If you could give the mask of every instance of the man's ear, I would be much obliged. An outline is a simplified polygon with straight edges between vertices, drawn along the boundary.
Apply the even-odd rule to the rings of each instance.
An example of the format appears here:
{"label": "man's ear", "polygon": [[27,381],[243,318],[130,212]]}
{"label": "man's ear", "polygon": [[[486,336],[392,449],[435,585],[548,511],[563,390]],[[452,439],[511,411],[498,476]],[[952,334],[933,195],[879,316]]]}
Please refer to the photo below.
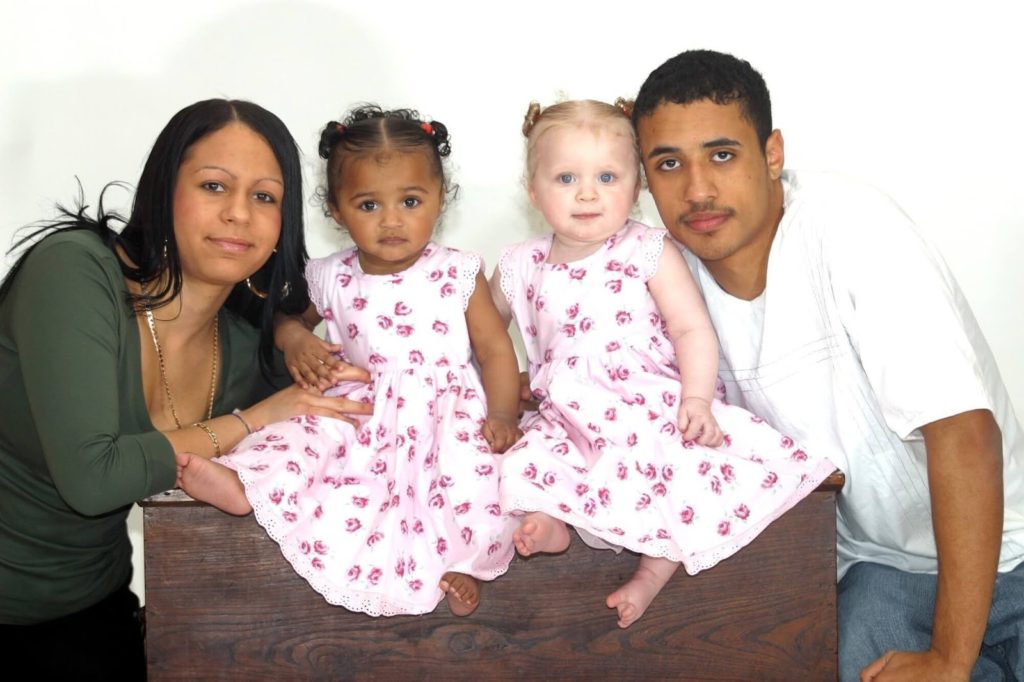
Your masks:
{"label": "man's ear", "polygon": [[774,129],[766,141],[764,151],[769,175],[772,180],[778,180],[781,176],[784,165],[784,142],[782,134],[779,129]]}

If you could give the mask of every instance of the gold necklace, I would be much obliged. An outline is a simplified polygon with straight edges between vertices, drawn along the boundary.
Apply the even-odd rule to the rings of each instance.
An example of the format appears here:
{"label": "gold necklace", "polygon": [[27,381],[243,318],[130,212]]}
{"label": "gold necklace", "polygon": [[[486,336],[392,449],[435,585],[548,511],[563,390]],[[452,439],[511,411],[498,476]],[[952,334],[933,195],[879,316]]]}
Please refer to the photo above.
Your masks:
{"label": "gold necklace", "polygon": [[[145,304],[145,314],[154,347],[157,354],[161,380],[172,416],[177,428],[181,430],[182,426],[177,414],[166,374],[165,361],[159,341],[151,308]],[[219,315],[216,315],[214,319],[212,364],[210,390],[208,399],[206,420],[211,419],[216,388],[218,357]]]}

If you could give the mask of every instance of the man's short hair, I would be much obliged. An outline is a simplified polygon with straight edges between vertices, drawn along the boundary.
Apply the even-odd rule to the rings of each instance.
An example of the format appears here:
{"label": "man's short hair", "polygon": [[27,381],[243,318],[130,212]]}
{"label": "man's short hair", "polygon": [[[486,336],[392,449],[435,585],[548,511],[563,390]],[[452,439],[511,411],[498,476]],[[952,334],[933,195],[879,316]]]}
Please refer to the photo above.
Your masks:
{"label": "man's short hair", "polygon": [[731,55],[709,50],[689,50],[672,57],[650,73],[637,95],[632,113],[634,126],[663,103],[688,104],[706,99],[722,106],[738,101],[744,116],[752,125],[763,148],[773,128],[769,93],[763,77],[747,62]]}

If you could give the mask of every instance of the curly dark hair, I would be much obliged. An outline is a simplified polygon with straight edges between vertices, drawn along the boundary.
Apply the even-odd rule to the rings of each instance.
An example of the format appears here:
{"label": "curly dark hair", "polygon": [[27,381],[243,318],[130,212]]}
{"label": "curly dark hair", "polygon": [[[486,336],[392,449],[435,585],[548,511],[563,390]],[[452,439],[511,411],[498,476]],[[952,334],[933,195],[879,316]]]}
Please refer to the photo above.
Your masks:
{"label": "curly dark hair", "polygon": [[417,110],[411,109],[384,110],[377,104],[363,104],[351,110],[341,122],[329,121],[321,131],[318,149],[320,157],[327,161],[327,185],[318,191],[326,214],[330,215],[329,206],[334,206],[344,160],[352,155],[361,155],[389,147],[401,150],[423,149],[428,152],[432,168],[441,182],[446,202],[450,202],[457,195],[458,186],[451,183],[443,160],[451,154],[451,142],[447,127],[439,121],[423,119]]}
{"label": "curly dark hair", "polygon": [[706,99],[723,106],[738,101],[745,118],[751,123],[763,148],[773,129],[769,91],[762,76],[746,61],[728,54],[707,50],[689,50],[672,57],[650,73],[637,95],[632,113],[634,126],[643,118],[651,114],[661,103],[687,104]]}

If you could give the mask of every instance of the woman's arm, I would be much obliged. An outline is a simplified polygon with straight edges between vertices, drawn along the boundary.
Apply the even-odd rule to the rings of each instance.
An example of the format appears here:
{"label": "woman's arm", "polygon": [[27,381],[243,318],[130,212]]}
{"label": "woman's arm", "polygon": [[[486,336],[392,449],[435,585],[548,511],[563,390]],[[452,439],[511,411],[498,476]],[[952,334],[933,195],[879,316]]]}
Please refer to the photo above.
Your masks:
{"label": "woman's arm", "polygon": [[102,514],[174,486],[175,466],[172,448],[165,436],[154,430],[125,433],[119,416],[126,386],[141,385],[141,376],[121,376],[120,352],[131,319],[125,316],[124,288],[120,273],[98,241],[92,249],[80,239],[53,237],[36,247],[24,264],[5,303],[10,306],[9,322],[25,389],[46,466],[58,491],[70,507],[85,515]]}
{"label": "woman's arm", "polygon": [[503,320],[493,300],[484,275],[479,271],[476,276],[476,284],[466,310],[467,327],[473,352],[480,367],[483,386],[487,397],[488,417],[483,433],[494,451],[503,452],[521,436],[517,424],[519,400],[519,380],[518,363],[512,343],[507,331],[508,322]]}
{"label": "woman's arm", "polygon": [[[80,240],[57,238],[52,242],[38,245],[23,266],[5,304],[10,304],[10,325],[28,400],[45,463],[56,488],[69,506],[84,515],[100,515],[174,486],[176,475],[174,452],[192,452],[208,458],[218,453],[210,435],[198,426],[162,433],[147,423],[128,433],[121,419],[123,399],[141,388],[141,375],[122,376],[122,347],[135,320],[125,314],[124,286],[119,269],[108,258],[103,246],[88,247]],[[306,413],[344,418],[349,414],[369,414],[371,406],[341,398],[326,398],[294,386],[277,393],[242,412],[251,428]],[[246,435],[246,428],[236,416],[226,415],[203,422],[216,437],[220,452],[225,453]]]}
{"label": "woman's arm", "polygon": [[[319,391],[294,384],[243,410],[203,421],[203,426],[191,426],[160,433],[169,441],[175,453],[192,453],[208,459],[228,452],[252,431],[272,423],[307,414],[329,417],[356,424],[352,415],[367,415],[372,413],[372,405],[340,397],[329,397],[321,395]],[[342,380],[367,381],[366,371],[346,364],[340,374]]]}

